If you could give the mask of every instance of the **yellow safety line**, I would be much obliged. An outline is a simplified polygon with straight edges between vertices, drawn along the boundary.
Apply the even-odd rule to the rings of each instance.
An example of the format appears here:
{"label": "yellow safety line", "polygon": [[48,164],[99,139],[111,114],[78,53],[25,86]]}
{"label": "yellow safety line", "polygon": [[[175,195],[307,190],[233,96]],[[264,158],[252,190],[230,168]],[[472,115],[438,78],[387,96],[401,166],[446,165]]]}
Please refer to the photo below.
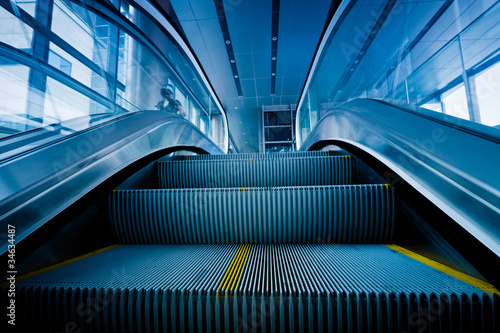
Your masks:
{"label": "yellow safety line", "polygon": [[226,280],[226,284],[223,286],[222,291],[228,291],[231,284],[234,280],[236,274],[240,266],[245,253],[246,247],[245,245],[241,245],[239,246],[243,249],[242,250],[239,255],[237,261],[236,259],[236,263],[231,271],[227,281]]}
{"label": "yellow safety line", "polygon": [[247,244],[245,247],[245,251],[242,258],[240,262],[240,264],[234,277],[233,282],[230,288],[227,289],[232,290],[230,291],[237,289],[242,273],[247,261],[251,246],[251,244]]}
{"label": "yellow safety line", "polygon": [[495,288],[494,286],[487,282],[469,275],[453,268],[443,264],[404,248],[397,245],[391,244],[383,244],[386,246],[394,250],[411,258],[421,262],[442,272],[453,277],[469,284],[490,294],[496,294],[500,295],[500,291]]}
{"label": "yellow safety line", "polygon": [[219,292],[225,286],[226,282],[227,279],[236,263],[239,256],[240,252],[242,252],[243,247],[240,245],[230,264],[230,265],[226,271],[226,272],[223,277],[217,291]]}
{"label": "yellow safety line", "polygon": [[[16,277],[16,282],[22,281],[36,276],[50,271],[64,266],[91,256],[98,254],[116,247],[120,246],[120,244],[114,244],[116,245],[109,246],[89,253],[55,264],[20,276],[21,277]],[[8,285],[8,282],[3,282],[0,286]]]}
{"label": "yellow safety line", "polygon": [[240,279],[250,251],[251,245],[249,244],[243,244],[239,246],[238,250],[232,260],[230,265],[227,270],[217,290],[217,293],[236,289],[238,285]]}
{"label": "yellow safety line", "polygon": [[243,265],[246,260],[246,253],[248,245],[244,244],[245,245],[241,245],[243,249],[237,262],[237,264],[234,268],[226,286],[225,287],[225,291],[227,291],[231,289],[235,282],[242,265]]}

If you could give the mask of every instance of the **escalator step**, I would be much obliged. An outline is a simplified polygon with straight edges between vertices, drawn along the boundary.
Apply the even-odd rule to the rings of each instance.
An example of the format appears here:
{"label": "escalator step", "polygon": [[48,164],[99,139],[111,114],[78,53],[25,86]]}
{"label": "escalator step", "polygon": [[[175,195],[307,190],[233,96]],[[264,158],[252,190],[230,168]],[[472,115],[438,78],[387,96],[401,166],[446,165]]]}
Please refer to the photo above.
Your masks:
{"label": "escalator step", "polygon": [[303,245],[123,245],[18,283],[17,292],[23,306],[17,309],[17,322],[21,327],[42,332],[66,331],[70,322],[72,331],[98,332],[219,331],[240,331],[244,330],[293,332],[297,331],[380,332],[425,331],[448,332],[495,332],[500,312],[500,298],[494,292],[484,291],[382,245],[350,245],[311,244]]}
{"label": "escalator step", "polygon": [[264,154],[254,153],[225,154],[217,155],[202,154],[198,155],[180,155],[171,157],[169,161],[182,160],[226,160],[249,159],[278,159],[300,157],[316,157],[348,155],[347,151],[341,150],[331,150],[329,151],[306,151],[269,153]]}
{"label": "escalator step", "polygon": [[351,174],[351,156],[328,156],[324,157],[307,158],[263,159],[190,161],[170,161],[158,163],[159,181],[161,188],[215,188],[240,187],[302,186],[315,185],[339,185],[350,184]]}
{"label": "escalator step", "polygon": [[394,192],[386,185],[344,185],[338,186],[221,189],[136,190],[114,191],[109,198],[109,214],[116,240],[120,243],[129,244],[164,244],[235,243],[378,243],[391,241],[394,227]]}

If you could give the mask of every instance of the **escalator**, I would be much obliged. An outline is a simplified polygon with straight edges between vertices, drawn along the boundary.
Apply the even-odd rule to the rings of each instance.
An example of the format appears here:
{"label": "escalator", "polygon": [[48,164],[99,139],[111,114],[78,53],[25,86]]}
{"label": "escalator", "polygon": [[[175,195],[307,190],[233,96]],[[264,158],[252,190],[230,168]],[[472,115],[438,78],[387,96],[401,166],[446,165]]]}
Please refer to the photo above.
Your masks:
{"label": "escalator", "polygon": [[134,181],[126,181],[112,191],[107,199],[107,212],[110,226],[102,225],[103,230],[110,228],[115,244],[32,273],[17,284],[17,324],[23,328],[44,332],[77,332],[240,331],[286,332],[297,331],[382,332],[495,332],[499,330],[500,302],[498,290],[482,278],[443,264],[401,246],[403,238],[399,198],[395,189],[345,150],[267,154],[168,156],[153,163],[152,188],[143,188]]}

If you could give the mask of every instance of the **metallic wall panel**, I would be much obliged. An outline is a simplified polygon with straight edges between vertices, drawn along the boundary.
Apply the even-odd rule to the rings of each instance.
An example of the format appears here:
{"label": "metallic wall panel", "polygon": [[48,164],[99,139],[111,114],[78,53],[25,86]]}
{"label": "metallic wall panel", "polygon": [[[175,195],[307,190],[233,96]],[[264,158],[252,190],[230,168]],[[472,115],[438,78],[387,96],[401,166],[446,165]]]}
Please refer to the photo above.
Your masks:
{"label": "metallic wall panel", "polygon": [[337,185],[350,184],[351,174],[351,158],[347,156],[326,156],[321,157],[304,157],[273,159],[222,160],[190,161],[192,160],[159,162],[159,180],[161,188],[168,188],[249,187],[296,186],[321,185]]}
{"label": "metallic wall panel", "polygon": [[[213,154],[222,154],[221,150],[193,125],[181,117],[160,112],[146,111],[135,113],[128,117],[94,127],[48,146],[44,146],[0,164],[0,227],[7,231],[7,224],[16,225],[16,244],[25,237],[104,181],[124,168],[146,156],[165,149],[180,147],[190,147]],[[7,237],[0,240],[0,254],[7,250]]]}
{"label": "metallic wall panel", "polygon": [[[499,298],[382,245],[343,245],[317,244],[313,245],[252,245],[243,273],[236,287],[221,294],[216,290],[237,251],[238,245],[158,245],[142,246],[124,245],[18,283],[18,298],[24,305],[17,308],[17,324],[22,328],[34,329],[38,332],[61,332],[70,327],[87,332],[229,331],[336,332],[416,332],[422,329],[439,332],[498,332]],[[1,306],[7,306],[3,297]]]}
{"label": "metallic wall panel", "polygon": [[453,219],[498,256],[500,256],[500,191],[500,178],[497,173],[500,163],[500,137],[497,129],[473,123],[439,113],[418,109],[419,111],[396,108],[384,103],[370,100],[355,100],[342,105],[324,116],[303,144],[300,150],[307,150],[324,142],[344,142],[359,148],[376,158],[396,173],[386,175],[389,183],[402,178]]}
{"label": "metallic wall panel", "polygon": [[320,186],[300,187],[221,189],[143,190],[133,190],[115,191],[110,195],[110,219],[118,243],[133,244],[256,243],[378,243],[391,241],[394,227],[394,193],[387,185],[352,185],[350,186]]}

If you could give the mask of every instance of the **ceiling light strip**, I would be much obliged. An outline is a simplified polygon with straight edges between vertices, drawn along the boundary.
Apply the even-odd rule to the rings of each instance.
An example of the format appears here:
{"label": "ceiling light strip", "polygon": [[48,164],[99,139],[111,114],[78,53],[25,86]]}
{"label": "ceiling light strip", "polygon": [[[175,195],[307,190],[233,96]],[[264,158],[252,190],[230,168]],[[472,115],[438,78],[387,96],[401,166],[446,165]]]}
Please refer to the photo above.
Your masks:
{"label": "ceiling light strip", "polygon": [[233,49],[226,18],[223,2],[222,0],[214,0],[214,2],[223,35],[229,60],[230,60],[230,64],[238,95],[239,96],[243,96],[242,91],[241,85],[237,68],[236,61]]}
{"label": "ceiling light strip", "polygon": [[280,0],[272,0],[272,23],[271,46],[271,95],[275,95],[276,85],[276,79],[277,59],[278,39],[279,17],[280,4]]}

